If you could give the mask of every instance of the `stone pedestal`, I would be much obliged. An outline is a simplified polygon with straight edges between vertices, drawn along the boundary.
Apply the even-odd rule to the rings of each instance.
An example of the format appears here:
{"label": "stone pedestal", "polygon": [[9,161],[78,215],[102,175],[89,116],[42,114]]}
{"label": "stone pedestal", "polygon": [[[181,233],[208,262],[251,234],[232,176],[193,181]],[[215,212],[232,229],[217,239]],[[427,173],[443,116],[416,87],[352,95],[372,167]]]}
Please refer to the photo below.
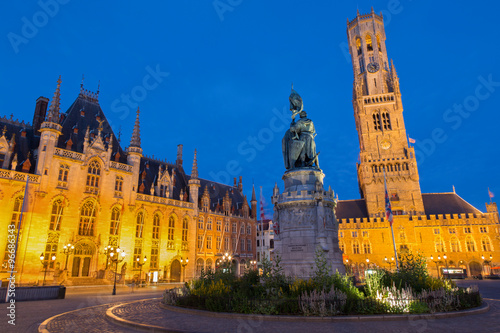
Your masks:
{"label": "stone pedestal", "polygon": [[273,222],[278,224],[279,234],[274,235],[275,245],[274,253],[282,257],[281,263],[286,274],[306,279],[312,276],[315,269],[316,250],[320,249],[324,254],[333,272],[346,273],[338,243],[338,226],[334,211],[335,211],[336,201],[332,190],[325,191],[323,187],[324,174],[316,168],[301,168],[288,171],[282,176],[286,187],[281,194],[276,186],[273,192],[274,215]]}

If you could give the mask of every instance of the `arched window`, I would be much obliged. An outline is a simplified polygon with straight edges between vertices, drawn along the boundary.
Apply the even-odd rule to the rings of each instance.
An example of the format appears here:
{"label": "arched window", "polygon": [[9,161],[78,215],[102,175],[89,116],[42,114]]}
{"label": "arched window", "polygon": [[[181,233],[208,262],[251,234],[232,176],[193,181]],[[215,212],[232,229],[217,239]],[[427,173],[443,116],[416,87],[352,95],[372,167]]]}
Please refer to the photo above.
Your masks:
{"label": "arched window", "polygon": [[155,214],[153,218],[153,225],[152,238],[155,239],[159,239],[160,223],[160,218],[159,214]]}
{"label": "arched window", "polygon": [[198,228],[200,229],[204,229],[204,221],[203,217],[199,217],[198,224]]}
{"label": "arched window", "polygon": [[20,196],[15,199],[14,204],[13,210],[11,218],[11,225],[15,225],[15,226],[16,231],[20,226],[22,229],[22,225],[20,225],[21,219],[20,221],[23,200],[23,196]]}
{"label": "arched window", "polygon": [[167,240],[168,240],[167,244],[167,248],[171,250],[173,250],[175,247],[174,239],[175,225],[175,220],[174,216],[170,216],[169,219],[168,227],[168,231]]}
{"label": "arched window", "polygon": [[371,254],[371,245],[368,241],[364,241],[363,245],[363,249],[365,254]]}
{"label": "arched window", "polygon": [[69,166],[65,164],[61,164],[59,168],[58,181],[58,187],[62,187],[66,188],[67,186],[68,176],[69,170]]}
{"label": "arched window", "polygon": [[358,37],[357,39],[356,37],[356,42],[357,54],[360,55],[362,54],[361,41],[362,40]]}
{"label": "arched window", "polygon": [[382,115],[383,126],[384,130],[390,130],[392,129],[390,120],[389,113],[387,112],[383,112]]}
{"label": "arched window", "polygon": [[445,252],[445,249],[443,241],[441,237],[439,236],[438,235],[435,239],[435,251],[438,252]]}
{"label": "arched window", "polygon": [[206,261],[206,270],[208,271],[210,270],[211,272],[213,263],[212,259],[208,258]]}
{"label": "arched window", "polygon": [[206,229],[208,230],[212,230],[212,218],[208,218],[207,224],[206,225]]}
{"label": "arched window", "polygon": [[368,34],[367,33],[365,40],[366,38],[366,49],[369,51],[373,51],[372,36],[371,36]]}
{"label": "arched window", "polygon": [[344,242],[340,242],[339,245],[340,251],[343,253],[345,253],[345,246]]}
{"label": "arched window", "polygon": [[85,236],[94,236],[94,228],[96,216],[97,204],[91,200],[87,200],[83,205],[80,212],[80,217],[78,235]]}
{"label": "arched window", "polygon": [[460,244],[458,239],[455,235],[450,241],[450,248],[451,252],[460,252]]}
{"label": "arched window", "polygon": [[100,174],[101,168],[99,162],[96,160],[94,160],[90,162],[88,169],[87,179],[86,186],[86,191],[92,193],[97,194],[98,192],[100,180]]}
{"label": "arched window", "polygon": [[187,217],[186,216],[183,220],[183,223],[182,228],[183,226],[182,233],[182,240],[183,242],[187,242],[188,238],[188,229],[189,221]]}
{"label": "arched window", "polygon": [[482,250],[486,252],[490,252],[492,250],[491,248],[491,244],[489,238],[487,236],[483,236],[481,242],[482,246]]}
{"label": "arched window", "polygon": [[112,210],[111,214],[110,231],[110,235],[118,235],[119,231],[120,221],[120,217],[121,213],[119,208],[118,207],[114,207]]}
{"label": "arched window", "polygon": [[202,258],[198,258],[196,264],[196,275],[199,277],[204,269],[204,262]]}
{"label": "arched window", "polygon": [[123,184],[123,177],[119,176],[116,176],[115,181],[115,195],[116,197],[120,197],[122,196]]}
{"label": "arched window", "polygon": [[64,207],[62,200],[58,199],[58,200],[54,201],[52,207],[51,217],[50,221],[49,230],[55,230],[59,231],[61,226],[63,211],[63,205]]}
{"label": "arched window", "polygon": [[472,236],[467,236],[466,241],[466,245],[468,253],[469,252],[475,252],[476,250],[474,239],[473,240]]}
{"label": "arched window", "polygon": [[379,130],[383,129],[381,127],[380,115],[379,113],[375,113],[371,116],[373,117],[374,128],[375,130]]}
{"label": "arched window", "polygon": [[377,35],[376,36],[378,51],[381,52],[382,52],[381,45],[380,37],[381,36]]}
{"label": "arched window", "polygon": [[135,233],[136,238],[142,238],[143,234],[144,220],[144,214],[143,212],[139,212],[137,215],[136,220],[136,235]]}
{"label": "arched window", "polygon": [[360,252],[360,248],[359,243],[358,241],[354,241],[352,245],[353,250],[353,254],[359,254]]}
{"label": "arched window", "polygon": [[222,229],[222,222],[221,220],[217,220],[216,223],[216,229],[217,231],[221,231]]}

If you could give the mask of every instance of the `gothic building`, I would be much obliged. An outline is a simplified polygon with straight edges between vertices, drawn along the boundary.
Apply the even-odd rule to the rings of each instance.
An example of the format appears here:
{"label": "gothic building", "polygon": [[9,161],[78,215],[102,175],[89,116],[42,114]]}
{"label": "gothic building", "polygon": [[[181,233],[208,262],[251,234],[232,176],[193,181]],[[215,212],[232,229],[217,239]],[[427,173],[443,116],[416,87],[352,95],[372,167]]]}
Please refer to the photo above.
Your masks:
{"label": "gothic building", "polygon": [[[3,261],[0,274],[1,279],[8,277],[10,248],[7,237],[8,230],[20,231],[15,270],[16,284],[36,284],[46,272],[49,283],[82,284],[111,283],[116,270],[119,281],[141,278],[152,281],[179,281],[199,275],[202,269],[215,268],[224,253],[230,253],[236,270],[241,273],[255,257],[255,231],[256,201],[254,196],[249,205],[244,195],[241,176],[232,186],[212,182],[199,177],[196,149],[190,176],[184,171],[182,145],[177,145],[177,160],[172,163],[145,156],[141,147],[139,108],[129,146],[123,150],[99,104],[99,91],[93,93],[81,87],[79,95],[66,112],[60,112],[60,77],[52,101],[44,97],[37,98],[32,125],[12,119],[0,118],[0,203],[0,227],[4,236],[0,240]],[[126,252],[123,260],[116,268],[109,254],[117,247]]]}
{"label": "gothic building", "polygon": [[498,211],[495,203],[486,204],[486,214],[472,206],[456,193],[421,193],[417,165],[414,148],[409,145],[404,122],[402,101],[398,76],[394,64],[388,57],[385,42],[386,38],[382,14],[378,16],[373,10],[370,14],[358,15],[351,21],[347,20],[347,36],[354,71],[353,98],[354,117],[360,146],[360,152],[357,173],[361,199],[339,201],[336,214],[339,221],[339,240],[345,263],[355,271],[360,272],[372,265],[394,269],[394,252],[390,224],[385,219],[385,178],[394,216],[394,235],[398,251],[412,250],[427,257],[429,266],[435,273],[445,267],[465,268],[469,275],[489,274],[491,268],[500,263],[500,241]]}

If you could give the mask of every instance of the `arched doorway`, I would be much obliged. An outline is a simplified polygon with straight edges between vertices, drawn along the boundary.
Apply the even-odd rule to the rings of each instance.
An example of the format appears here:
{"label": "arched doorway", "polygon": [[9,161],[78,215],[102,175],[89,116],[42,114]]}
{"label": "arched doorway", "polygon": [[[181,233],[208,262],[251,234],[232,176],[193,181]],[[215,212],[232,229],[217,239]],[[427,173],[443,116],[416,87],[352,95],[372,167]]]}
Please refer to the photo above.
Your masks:
{"label": "arched doorway", "polygon": [[471,276],[479,276],[481,273],[482,275],[482,267],[480,263],[473,261],[469,263],[470,273]]}
{"label": "arched doorway", "polygon": [[202,258],[200,258],[197,260],[196,269],[196,276],[200,277],[202,272],[204,269],[204,262]]}
{"label": "arched doorway", "polygon": [[72,277],[86,277],[90,276],[90,267],[92,259],[94,252],[94,246],[86,242],[76,243],[74,254],[72,266]]}
{"label": "arched doorway", "polygon": [[181,280],[181,265],[179,261],[180,260],[174,259],[171,265],[170,272],[170,278],[171,282],[180,282]]}

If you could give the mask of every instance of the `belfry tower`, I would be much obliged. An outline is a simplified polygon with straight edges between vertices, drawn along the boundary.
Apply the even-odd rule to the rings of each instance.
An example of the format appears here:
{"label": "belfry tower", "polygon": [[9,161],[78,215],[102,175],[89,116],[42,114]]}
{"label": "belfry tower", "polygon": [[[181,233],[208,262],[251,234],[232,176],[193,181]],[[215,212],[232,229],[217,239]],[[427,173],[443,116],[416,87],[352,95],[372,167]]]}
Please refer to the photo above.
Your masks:
{"label": "belfry tower", "polygon": [[409,146],[403,118],[403,109],[398,77],[393,63],[388,61],[387,52],[385,45],[385,32],[382,14],[378,15],[372,10],[370,14],[360,15],[358,10],[357,16],[351,21],[347,20],[347,33],[354,74],[353,93],[353,104],[355,120],[360,146],[360,152],[357,169],[360,194],[365,200],[369,217],[384,216],[385,206],[384,172],[387,180],[388,194],[391,200],[394,215],[409,214],[424,214],[424,210],[414,149]]}

